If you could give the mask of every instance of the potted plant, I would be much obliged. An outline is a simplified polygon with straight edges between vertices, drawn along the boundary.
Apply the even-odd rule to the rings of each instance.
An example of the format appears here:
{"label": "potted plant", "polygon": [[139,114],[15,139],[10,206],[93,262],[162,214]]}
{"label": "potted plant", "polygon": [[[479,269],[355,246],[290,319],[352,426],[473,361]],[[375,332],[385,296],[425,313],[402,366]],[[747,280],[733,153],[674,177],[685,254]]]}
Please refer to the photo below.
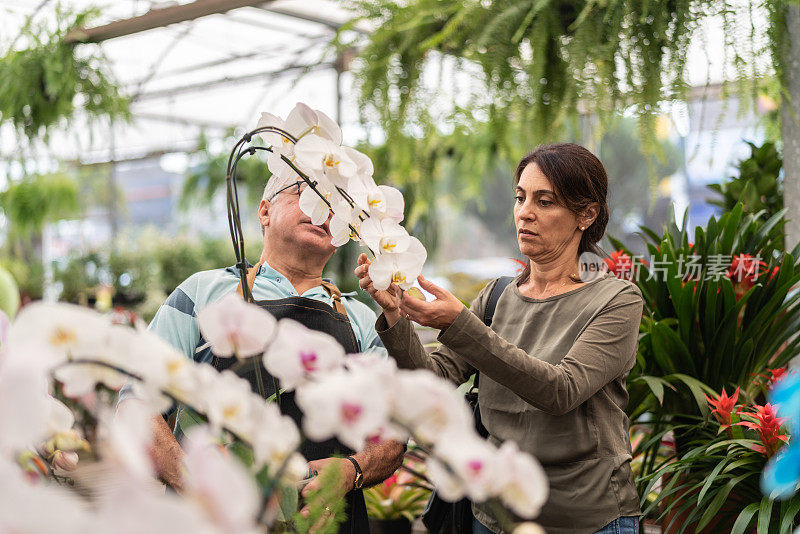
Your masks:
{"label": "potted plant", "polygon": [[[726,387],[729,392],[741,386],[743,397],[754,403],[759,389],[752,382],[754,376],[765,373],[767,369],[783,367],[800,352],[800,340],[795,335],[800,322],[800,296],[795,288],[800,278],[797,248],[789,254],[783,251],[783,209],[767,219],[765,212],[745,214],[740,203],[731,212],[711,217],[705,227],[696,227],[692,243],[685,219],[681,225],[669,221],[661,235],[645,228],[641,229],[649,254],[648,259],[638,258],[613,238],[612,243],[618,250],[605,260],[613,273],[636,282],[645,300],[637,361],[628,378],[629,399],[628,410],[633,425],[648,432],[634,450],[638,467],[637,478],[644,508],[653,511],[651,491],[662,474],[675,475],[661,480],[663,486],[659,507],[672,497],[676,507],[700,506],[698,500],[680,498],[696,468],[672,471],[662,469],[666,464],[698,453],[699,447],[709,446],[714,435],[705,430],[709,414],[707,399]],[[672,452],[664,456],[664,441],[674,443]]]}
{"label": "potted plant", "polygon": [[404,458],[403,466],[391,476],[381,483],[368,489],[364,493],[370,523],[371,533],[376,534],[410,534],[412,522],[421,515],[431,494],[432,489],[424,475],[424,463],[415,453],[412,449]]}
{"label": "potted plant", "polygon": [[696,425],[692,432],[693,440],[686,444],[685,452],[665,463],[644,478],[648,482],[647,493],[660,480],[664,485],[645,509],[645,514],[658,510],[664,532],[679,534],[685,532],[730,532],[736,534],[747,532],[791,533],[800,520],[800,496],[796,495],[781,502],[764,495],[761,482],[762,472],[770,458],[775,457],[790,438],[784,418],[778,417],[776,407],[770,403],[758,404],[743,390],[738,387],[730,397],[726,391],[707,397],[712,415]]}

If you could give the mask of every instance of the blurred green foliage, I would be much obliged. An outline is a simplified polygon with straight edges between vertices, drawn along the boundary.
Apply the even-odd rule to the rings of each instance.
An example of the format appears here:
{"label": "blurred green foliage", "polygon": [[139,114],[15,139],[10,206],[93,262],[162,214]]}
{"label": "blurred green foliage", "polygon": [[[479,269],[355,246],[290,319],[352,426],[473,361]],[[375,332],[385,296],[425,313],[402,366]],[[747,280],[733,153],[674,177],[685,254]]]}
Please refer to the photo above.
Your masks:
{"label": "blurred green foliage", "polygon": [[[227,185],[226,170],[230,153],[229,149],[234,146],[238,139],[230,131],[224,139],[224,149],[219,152],[210,151],[207,138],[202,134],[198,141],[198,148],[193,154],[193,163],[187,171],[180,198],[180,208],[185,209],[194,204],[204,205],[210,203],[217,192],[225,190]],[[271,174],[267,166],[265,152],[260,150],[256,154],[246,155],[239,160],[236,169],[236,182],[239,192],[240,209],[245,205],[256,206],[261,199],[265,185]],[[252,145],[259,146],[263,144],[256,139]]]}
{"label": "blurred green foliage", "polygon": [[[637,133],[645,153],[661,155],[655,126],[663,101],[687,98],[688,92],[686,70],[689,45],[697,37],[703,21],[712,19],[719,23],[732,61],[733,81],[725,83],[725,95],[733,90],[753,101],[779,61],[777,44],[787,31],[779,22],[782,0],[768,0],[763,5],[770,19],[767,47],[761,42],[763,35],[754,33],[756,11],[750,2],[683,0],[660,2],[652,0],[584,0],[552,2],[537,0],[412,0],[404,2],[389,0],[358,0],[352,7],[373,28],[352,67],[359,85],[362,119],[386,131],[388,151],[406,151],[400,140],[409,135],[422,139],[430,136],[429,129],[478,131],[486,127],[490,137],[476,149],[483,155],[500,152],[513,161],[532,145],[557,140],[580,128],[582,117],[593,116],[603,131],[623,108],[631,111],[637,119]],[[343,26],[337,44],[344,48],[357,44],[349,41],[349,25]],[[413,172],[414,166],[394,168],[397,173]],[[480,180],[479,172],[466,175],[465,179]]]}
{"label": "blurred green foliage", "polygon": [[[194,240],[187,237],[173,238],[146,232],[133,242],[119,243],[111,250],[95,251],[86,254],[69,257],[54,263],[54,280],[61,288],[59,300],[87,304],[94,302],[97,289],[104,285],[113,287],[113,304],[135,310],[147,321],[151,319],[160,304],[180,283],[194,273],[205,270],[228,267],[234,263],[232,245],[228,239],[202,237]],[[260,252],[261,243],[253,242],[247,249],[248,258],[257,258]]]}
{"label": "blurred green foliage", "polygon": [[732,177],[729,181],[719,184],[712,184],[708,187],[721,194],[722,199],[709,201],[729,212],[738,202],[742,203],[746,212],[755,213],[764,210],[768,216],[772,216],[783,209],[783,177],[782,173],[783,163],[781,155],[774,142],[766,142],[760,146],[747,142],[751,149],[751,155],[738,163],[738,176]]}
{"label": "blurred green foliage", "polygon": [[24,177],[22,180],[10,183],[5,191],[0,193],[0,206],[9,223],[9,237],[29,237],[34,233],[40,233],[45,223],[69,217],[78,214],[80,207],[77,181],[67,174],[57,173],[55,174],[38,174]]}
{"label": "blurred green foliage", "polygon": [[83,27],[100,12],[94,9],[76,13],[68,12],[59,7],[55,16],[44,21],[28,20],[19,37],[29,42],[28,48],[17,50],[6,50],[0,60],[0,122],[10,121],[19,132],[29,139],[47,135],[48,129],[74,119],[76,109],[82,109],[89,118],[129,118],[128,100],[121,96],[99,47],[83,48],[78,51],[76,44],[66,42],[65,38],[70,29]]}

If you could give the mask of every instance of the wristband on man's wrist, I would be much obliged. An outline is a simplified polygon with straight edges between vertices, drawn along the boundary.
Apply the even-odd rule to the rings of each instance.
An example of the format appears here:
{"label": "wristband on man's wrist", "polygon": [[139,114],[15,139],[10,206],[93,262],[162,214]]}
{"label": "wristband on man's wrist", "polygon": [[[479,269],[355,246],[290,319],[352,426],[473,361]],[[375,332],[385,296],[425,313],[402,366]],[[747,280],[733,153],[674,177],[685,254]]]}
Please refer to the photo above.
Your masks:
{"label": "wristband on man's wrist", "polygon": [[350,461],[353,465],[355,469],[356,473],[354,484],[354,489],[361,489],[363,486],[363,473],[360,466],[356,460],[351,456],[345,458]]}

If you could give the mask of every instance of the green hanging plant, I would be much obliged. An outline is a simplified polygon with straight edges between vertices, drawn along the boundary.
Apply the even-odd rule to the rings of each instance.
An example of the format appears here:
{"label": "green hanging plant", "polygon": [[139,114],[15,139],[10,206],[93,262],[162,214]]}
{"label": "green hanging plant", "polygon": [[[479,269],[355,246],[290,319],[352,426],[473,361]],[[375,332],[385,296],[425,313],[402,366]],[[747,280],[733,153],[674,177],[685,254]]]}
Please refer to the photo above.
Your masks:
{"label": "green hanging plant", "polygon": [[[760,45],[755,30],[762,5],[730,1],[673,0],[668,2],[649,0],[411,0],[403,3],[390,0],[361,0],[355,3],[357,11],[373,28],[352,67],[360,90],[363,119],[380,124],[386,131],[389,143],[403,133],[420,136],[432,119],[438,128],[479,130],[478,124],[486,124],[494,137],[481,151],[500,150],[514,160],[537,143],[578,138],[585,117],[596,117],[600,135],[620,111],[628,108],[636,117],[644,153],[662,156],[656,132],[656,119],[664,101],[686,100],[688,88],[686,70],[689,43],[704,36],[698,30],[702,21],[713,17],[721,22],[725,41],[725,77],[732,81],[723,88],[726,95],[734,88],[739,94],[757,97],[764,78],[772,75],[774,49]],[[767,0],[764,7],[770,17],[782,0]],[[781,28],[773,24],[769,37],[775,42],[782,38]],[[438,83],[423,80],[438,69],[441,73]],[[340,45],[349,46],[359,43],[344,42],[348,25],[340,33]]]}
{"label": "green hanging plant", "polygon": [[30,19],[17,40],[28,40],[29,46],[23,49],[8,49],[0,59],[0,123],[11,122],[20,134],[29,139],[46,138],[50,129],[73,119],[77,110],[82,110],[90,118],[126,118],[130,116],[128,99],[122,96],[99,48],[79,47],[65,38],[71,29],[83,27],[99,12],[93,9],[75,14],[57,8],[55,29]]}
{"label": "green hanging plant", "polygon": [[79,188],[76,181],[68,175],[61,173],[56,174],[34,175],[26,177],[22,180],[10,183],[7,189],[0,193],[0,208],[9,222],[9,234],[18,237],[28,237],[33,234],[41,232],[45,223],[76,215],[80,212]]}

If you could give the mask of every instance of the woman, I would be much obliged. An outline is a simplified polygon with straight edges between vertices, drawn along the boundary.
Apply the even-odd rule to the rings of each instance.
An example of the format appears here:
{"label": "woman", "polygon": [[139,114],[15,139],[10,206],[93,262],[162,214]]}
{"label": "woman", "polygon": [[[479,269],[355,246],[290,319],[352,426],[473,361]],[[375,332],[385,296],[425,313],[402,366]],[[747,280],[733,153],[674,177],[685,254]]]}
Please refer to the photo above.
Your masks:
{"label": "woman", "polygon": [[[496,281],[488,284],[467,310],[455,296],[420,277],[420,286],[436,297],[431,303],[400,295],[395,286],[384,292],[375,289],[368,275],[369,260],[362,254],[356,272],[362,286],[384,310],[376,325],[385,346],[401,368],[426,368],[460,385],[477,370],[480,376],[479,401],[482,421],[495,445],[510,439],[542,462],[550,481],[550,497],[537,521],[550,534],[610,532],[637,533],[639,502],[630,465],[631,447],[628,433],[626,376],[635,361],[642,308],[641,294],[634,284],[606,274],[586,283],[579,276],[579,255],[596,250],[608,220],[607,175],[602,164],[591,152],[575,144],[557,144],[539,147],[520,161],[516,173],[514,218],[520,252],[529,259],[529,265],[500,295],[490,329],[482,321],[486,301]],[[441,330],[438,338],[442,345],[430,356],[420,343],[409,320]],[[473,504],[474,532],[502,532],[499,526],[480,504]]]}

